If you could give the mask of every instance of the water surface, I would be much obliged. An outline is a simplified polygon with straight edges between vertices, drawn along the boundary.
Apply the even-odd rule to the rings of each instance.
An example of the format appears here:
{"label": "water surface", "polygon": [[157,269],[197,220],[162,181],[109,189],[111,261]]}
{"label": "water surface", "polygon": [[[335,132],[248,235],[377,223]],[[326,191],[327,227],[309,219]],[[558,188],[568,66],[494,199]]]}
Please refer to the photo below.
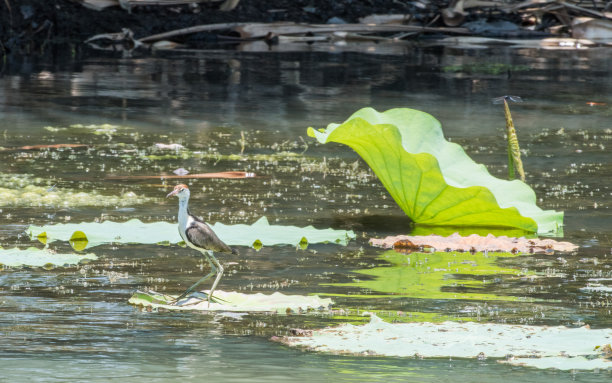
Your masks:
{"label": "water surface", "polygon": [[[211,222],[250,223],[264,215],[276,224],[355,230],[358,238],[345,247],[332,244],[312,244],[305,250],[292,246],[240,248],[240,256],[222,256],[227,272],[219,288],[249,292],[332,295],[339,308],[398,311],[445,319],[464,318],[501,323],[612,327],[611,309],[608,294],[582,290],[594,279],[607,286],[611,277],[612,220],[610,96],[612,89],[610,50],[562,51],[521,48],[472,49],[410,46],[392,55],[385,51],[357,52],[188,52],[131,58],[93,56],[55,62],[11,62],[0,79],[0,187],[6,192],[0,203],[0,245],[4,248],[45,247],[25,233],[30,224],[139,219],[146,221],[176,221],[176,201],[163,199],[175,182],[152,179],[118,179],[111,176],[170,174],[179,167],[197,173],[237,170],[257,173],[255,178],[190,180],[192,211]],[[599,381],[610,378],[610,371],[545,371],[501,365],[493,360],[431,360],[323,355],[287,348],[268,340],[294,327],[320,328],[345,321],[328,315],[300,316],[247,315],[240,318],[209,314],[147,312],[126,304],[133,290],[150,288],[176,294],[206,272],[206,264],[196,252],[177,246],[111,244],[85,249],[98,255],[98,260],[70,267],[6,268],[0,272],[0,333],[3,339],[0,361],[2,376],[10,382],[126,379],[130,381],[287,381],[451,381]],[[373,290],[367,270],[382,270],[382,276],[397,271],[380,250],[367,246],[368,237],[409,232],[410,224],[367,166],[350,148],[333,144],[319,145],[305,135],[306,127],[342,121],[359,108],[371,106],[381,110],[407,106],[429,112],[441,121],[446,137],[464,146],[469,154],[498,177],[506,177],[503,109],[489,100],[505,94],[520,95],[526,102],[512,106],[529,183],[536,191],[541,208],[565,211],[564,239],[582,246],[576,254],[498,257],[490,265],[503,271],[494,277],[479,274],[455,276],[435,294],[425,295]],[[64,192],[82,192],[91,197],[89,203],[75,204],[74,199],[45,205],[18,194],[27,185]],[[155,143],[182,143],[189,155],[154,150]],[[36,150],[18,149],[24,145],[85,144],[89,147]],[[74,252],[67,242],[54,242],[48,246],[56,252]],[[490,73],[475,64],[504,64],[506,71]],[[111,198],[133,192],[133,203],[123,204]]]}

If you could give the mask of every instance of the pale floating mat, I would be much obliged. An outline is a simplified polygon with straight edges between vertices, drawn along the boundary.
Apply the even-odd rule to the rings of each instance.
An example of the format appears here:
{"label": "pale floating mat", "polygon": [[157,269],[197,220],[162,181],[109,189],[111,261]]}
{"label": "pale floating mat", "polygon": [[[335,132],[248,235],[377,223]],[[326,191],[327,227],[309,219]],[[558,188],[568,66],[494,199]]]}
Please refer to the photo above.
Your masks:
{"label": "pale floating mat", "polygon": [[172,296],[150,291],[146,292],[138,291],[128,300],[130,304],[156,309],[200,311],[251,312],[286,314],[293,314],[328,311],[333,303],[331,299],[315,296],[287,295],[277,292],[268,295],[263,293],[247,294],[236,292],[228,292],[216,290],[213,297],[213,302],[209,304],[205,296],[207,291],[203,292],[202,297],[190,296],[181,300],[180,305],[174,305],[170,303],[178,296]]}
{"label": "pale floating mat", "polygon": [[491,234],[484,236],[473,234],[465,237],[455,233],[446,237],[437,235],[415,236],[403,235],[393,236],[389,236],[383,239],[371,238],[369,243],[373,246],[385,248],[406,249],[418,250],[418,248],[432,248],[437,251],[443,251],[447,250],[454,251],[492,251],[520,253],[548,253],[557,251],[568,252],[575,251],[579,247],[569,242],[558,241],[551,239],[540,239],[534,238],[530,239],[522,237],[495,236]]}
{"label": "pale floating mat", "polygon": [[369,323],[364,325],[344,324],[319,330],[294,330],[295,336],[276,337],[272,339],[287,345],[305,348],[309,350],[336,354],[369,355],[420,358],[461,358],[496,359],[503,363],[541,368],[555,368],[564,370],[577,369],[603,369],[612,368],[612,329],[591,329],[587,326],[572,328],[561,326],[536,326],[467,322],[419,323],[386,323],[373,314]]}

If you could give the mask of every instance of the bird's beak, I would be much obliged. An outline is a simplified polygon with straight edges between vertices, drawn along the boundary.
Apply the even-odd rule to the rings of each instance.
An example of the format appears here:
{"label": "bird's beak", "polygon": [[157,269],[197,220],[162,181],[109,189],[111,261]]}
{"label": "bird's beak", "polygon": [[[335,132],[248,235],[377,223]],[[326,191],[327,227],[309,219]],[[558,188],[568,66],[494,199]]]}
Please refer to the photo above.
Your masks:
{"label": "bird's beak", "polygon": [[174,189],[173,191],[168,194],[167,194],[166,198],[168,198],[177,194],[178,193],[178,189]]}

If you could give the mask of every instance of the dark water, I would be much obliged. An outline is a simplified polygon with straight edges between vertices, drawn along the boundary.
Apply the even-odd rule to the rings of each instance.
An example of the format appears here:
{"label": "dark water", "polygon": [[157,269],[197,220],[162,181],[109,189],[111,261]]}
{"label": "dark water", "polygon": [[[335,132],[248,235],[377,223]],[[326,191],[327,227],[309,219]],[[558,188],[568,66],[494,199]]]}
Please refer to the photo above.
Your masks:
{"label": "dark water", "polygon": [[[612,276],[612,198],[611,113],[612,75],[608,74],[612,56],[609,50],[561,51],[521,48],[471,49],[409,46],[398,52],[349,52],[182,52],[143,58],[89,58],[52,62],[9,61],[0,80],[0,202],[0,245],[5,249],[45,246],[25,233],[28,225],[111,220],[176,221],[176,201],[163,199],[174,183],[151,179],[120,179],[108,177],[167,174],[180,167],[195,173],[237,170],[257,173],[255,179],[190,179],[192,210],[211,222],[252,223],[263,214],[276,224],[355,230],[357,238],[346,247],[317,243],[304,250],[290,246],[240,248],[241,255],[222,257],[228,271],[220,289],[291,294],[332,294],[337,307],[413,312],[452,318],[473,315],[484,321],[574,326],[585,323],[598,328],[612,328],[609,293],[582,290],[595,279],[605,285]],[[287,381],[487,381],[599,381],[611,378],[609,371],[558,371],[504,366],[492,360],[425,360],[325,355],[290,349],[268,340],[294,327],[318,328],[344,321],[330,316],[281,316],[247,315],[240,318],[206,314],[145,312],[126,303],[134,290],[151,288],[177,294],[206,271],[200,256],[178,246],[110,244],[86,249],[99,259],[72,267],[6,267],[0,273],[0,370],[5,381],[65,381],[123,379],[129,381]],[[411,226],[365,163],[346,146],[317,144],[305,135],[307,126],[321,127],[343,120],[361,107],[409,107],[429,112],[441,121],[447,138],[464,146],[469,155],[499,177],[506,176],[503,109],[489,100],[505,94],[521,95],[526,102],[511,107],[524,153],[527,182],[536,190],[541,208],[565,211],[564,239],[582,246],[573,254],[502,257],[491,264],[507,271],[488,281],[484,299],[456,299],[462,288],[449,284],[436,296],[393,295],[346,283],[367,278],[357,271],[388,266],[378,249],[367,246],[367,238],[407,232]],[[154,143],[180,143],[190,151],[184,158],[154,150]],[[44,201],[23,191],[29,185],[42,194],[52,187],[69,201]],[[24,145],[79,144],[89,147],[35,150],[15,149]],[[53,242],[49,248],[60,253],[73,253],[69,243]],[[129,205],[111,198],[127,193],[136,194]],[[83,192],[83,203],[76,203],[75,192]],[[516,278],[519,272],[534,278]]]}

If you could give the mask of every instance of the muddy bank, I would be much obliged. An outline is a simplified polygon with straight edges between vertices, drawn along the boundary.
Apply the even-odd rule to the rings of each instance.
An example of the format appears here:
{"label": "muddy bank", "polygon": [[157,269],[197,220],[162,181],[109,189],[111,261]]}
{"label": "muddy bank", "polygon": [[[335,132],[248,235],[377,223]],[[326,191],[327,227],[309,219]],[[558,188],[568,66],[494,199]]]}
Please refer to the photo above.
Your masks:
{"label": "muddy bank", "polygon": [[[4,53],[21,54],[39,54],[51,45],[64,44],[79,44],[95,34],[120,32],[124,27],[132,30],[136,38],[191,26],[212,23],[289,21],[320,24],[330,21],[343,22],[356,22],[358,18],[375,13],[411,13],[415,6],[398,2],[382,2],[362,0],[323,1],[313,2],[309,0],[257,0],[241,1],[235,9],[225,12],[218,10],[219,3],[203,3],[196,6],[148,6],[136,7],[130,13],[119,7],[112,7],[99,11],[83,7],[80,2],[65,0],[43,1],[22,1],[9,0],[0,2],[0,40]],[[190,36],[191,39],[214,40],[216,35],[202,34],[198,36]]]}

